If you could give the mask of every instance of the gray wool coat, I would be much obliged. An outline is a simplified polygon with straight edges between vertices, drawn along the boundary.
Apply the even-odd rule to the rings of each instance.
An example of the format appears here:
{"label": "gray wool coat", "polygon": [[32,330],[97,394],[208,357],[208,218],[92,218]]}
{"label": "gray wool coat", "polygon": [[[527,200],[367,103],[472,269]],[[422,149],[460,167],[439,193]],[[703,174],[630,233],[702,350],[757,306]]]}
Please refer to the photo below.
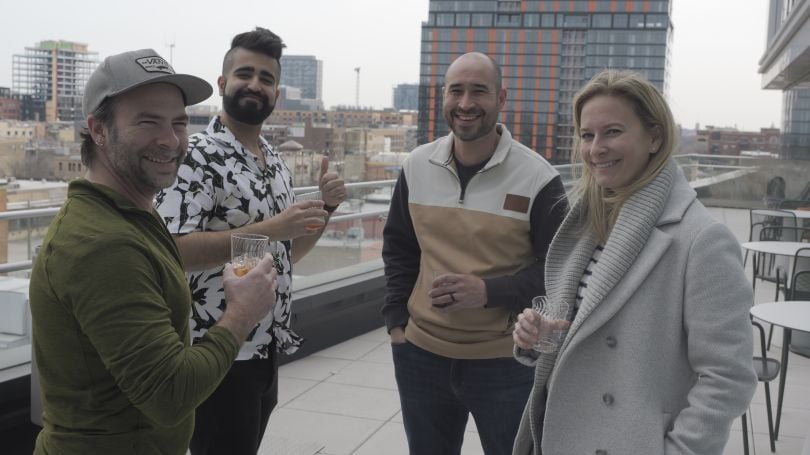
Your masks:
{"label": "gray wool coat", "polygon": [[[753,302],[752,288],[744,274],[739,243],[728,229],[710,216],[672,159],[656,179],[625,202],[591,278],[580,307],[558,354],[538,354],[516,349],[517,360],[536,367],[535,382],[519,428],[514,447],[514,455],[556,455],[589,454],[613,455],[694,454],[704,455],[721,454],[728,437],[731,423],[747,409],[757,383],[752,361],[753,347],[749,310]],[[581,205],[576,204],[563,222],[548,251],[545,274],[547,293],[551,298],[574,303],[580,278],[597,244],[593,236],[579,232],[576,225]]]}

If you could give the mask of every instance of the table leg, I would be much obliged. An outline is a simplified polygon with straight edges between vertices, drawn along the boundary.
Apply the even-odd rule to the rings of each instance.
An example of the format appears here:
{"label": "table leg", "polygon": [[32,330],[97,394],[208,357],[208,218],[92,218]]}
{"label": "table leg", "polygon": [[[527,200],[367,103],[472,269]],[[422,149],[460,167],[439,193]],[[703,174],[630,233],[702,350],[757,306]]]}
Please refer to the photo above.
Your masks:
{"label": "table leg", "polygon": [[784,391],[788,361],[789,349],[792,331],[787,328],[783,328],[783,340],[781,362],[779,386],[776,419],[774,433],[774,439],[778,441],[779,430],[781,418],[781,414],[784,395]]}

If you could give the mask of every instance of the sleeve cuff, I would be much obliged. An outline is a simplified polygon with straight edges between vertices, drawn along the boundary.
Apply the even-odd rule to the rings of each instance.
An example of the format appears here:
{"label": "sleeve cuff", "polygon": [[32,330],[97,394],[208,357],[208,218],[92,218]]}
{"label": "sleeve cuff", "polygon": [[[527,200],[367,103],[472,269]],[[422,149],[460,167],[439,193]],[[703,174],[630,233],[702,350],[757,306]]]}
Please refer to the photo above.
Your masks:
{"label": "sleeve cuff", "polygon": [[530,351],[514,346],[513,353],[515,359],[520,363],[529,367],[535,367],[538,360],[540,354],[534,351]]}

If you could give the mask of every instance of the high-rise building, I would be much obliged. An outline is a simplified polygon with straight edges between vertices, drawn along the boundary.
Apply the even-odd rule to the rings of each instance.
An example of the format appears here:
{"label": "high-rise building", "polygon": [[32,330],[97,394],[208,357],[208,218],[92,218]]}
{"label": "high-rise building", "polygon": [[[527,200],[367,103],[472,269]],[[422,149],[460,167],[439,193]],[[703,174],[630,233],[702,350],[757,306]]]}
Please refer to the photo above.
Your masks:
{"label": "high-rise building", "polygon": [[783,158],[810,160],[810,87],[810,61],[806,58],[810,51],[810,42],[807,38],[810,34],[810,2],[794,0],[770,0],[765,53],[759,61],[759,71],[762,75],[762,88],[783,90],[782,123],[782,154]]}
{"label": "high-rise building", "polygon": [[323,68],[322,61],[315,58],[315,56],[293,55],[283,55],[280,62],[281,66],[281,72],[280,83],[284,85],[297,88],[301,90],[301,99],[307,99],[322,100],[322,79]]}
{"label": "high-rise building", "polygon": [[7,87],[0,87],[0,120],[20,120],[20,104],[19,100],[13,99],[11,97],[11,90]]}
{"label": "high-rise building", "polygon": [[393,88],[393,108],[396,110],[418,110],[418,96],[419,84],[399,84]]}
{"label": "high-rise building", "polygon": [[82,100],[86,83],[99,62],[97,53],[88,51],[88,45],[61,40],[59,41],[43,41],[32,47],[26,47],[24,54],[15,54],[12,58],[12,92],[21,100],[24,115],[30,115],[23,120],[71,121],[83,120]]}
{"label": "high-rise building", "polygon": [[641,73],[666,94],[668,87],[670,48],[673,30],[671,22],[671,0],[581,0],[571,1],[549,0],[430,0],[428,20],[422,24],[418,135],[420,143],[428,142],[448,133],[441,111],[443,77],[450,63],[461,54],[472,51],[484,52],[501,65],[508,99],[500,117],[516,139],[537,151],[554,163],[569,162],[573,138],[572,97],[595,74],[605,68],[629,69]]}

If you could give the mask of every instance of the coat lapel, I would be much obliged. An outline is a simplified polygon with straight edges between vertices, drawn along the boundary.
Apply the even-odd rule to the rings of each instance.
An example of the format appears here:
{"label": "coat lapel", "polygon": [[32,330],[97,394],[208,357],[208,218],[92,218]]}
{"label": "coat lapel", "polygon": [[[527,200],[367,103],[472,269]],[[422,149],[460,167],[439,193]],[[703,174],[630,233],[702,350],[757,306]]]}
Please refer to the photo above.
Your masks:
{"label": "coat lapel", "polygon": [[618,261],[613,257],[606,257],[604,252],[595,270],[588,289],[595,291],[584,300],[581,308],[572,324],[562,350],[576,345],[601,327],[617,313],[639,288],[656,265],[664,256],[673,239],[668,234],[656,229],[650,234],[648,243],[638,255],[626,274],[619,280],[615,282],[611,279],[611,275],[606,274],[606,270],[616,270],[626,266],[624,262]]}
{"label": "coat lapel", "polygon": [[[621,308],[669,246],[670,241],[665,234],[654,229],[666,205],[677,169],[675,163],[670,161],[653,181],[628,199],[623,205],[616,222],[604,247],[599,262],[594,269],[587,291],[559,353],[564,353],[585,322],[612,291],[614,296],[608,309],[599,312],[599,317],[588,324],[590,329],[577,338],[581,338],[594,331]],[[565,296],[575,295],[586,263],[595,248],[592,240],[578,242],[565,268],[578,267],[578,270],[568,270],[572,278],[560,284],[564,289],[560,289],[560,295]],[[634,264],[647,269],[640,274],[633,274],[628,277],[628,271]],[[583,264],[582,256],[588,256]],[[616,287],[624,279],[621,287]],[[651,238],[655,232],[656,239]]]}

